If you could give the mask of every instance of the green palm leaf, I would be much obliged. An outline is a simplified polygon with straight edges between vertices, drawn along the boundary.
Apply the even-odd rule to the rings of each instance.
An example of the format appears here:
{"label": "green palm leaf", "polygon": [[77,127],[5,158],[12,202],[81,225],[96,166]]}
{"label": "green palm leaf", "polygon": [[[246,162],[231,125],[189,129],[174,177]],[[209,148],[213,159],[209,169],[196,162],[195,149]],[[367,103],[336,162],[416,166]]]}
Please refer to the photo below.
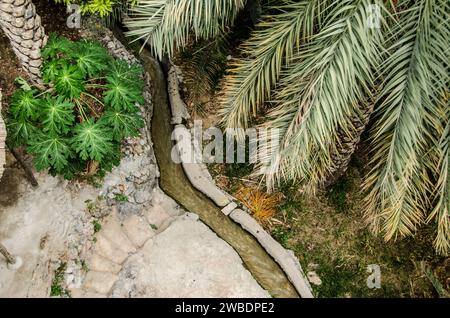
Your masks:
{"label": "green palm leaf", "polygon": [[[446,255],[450,249],[450,116],[447,115],[447,123],[442,132],[442,136],[439,142],[437,150],[437,160],[434,168],[438,173],[438,178],[435,187],[435,202],[434,207],[427,220],[430,221],[435,220],[437,224],[437,236],[435,242],[436,249],[441,255]],[[447,113],[450,108],[450,104],[447,102]]]}
{"label": "green palm leaf", "polygon": [[223,95],[221,99],[221,112],[224,116],[222,122],[228,127],[247,127],[250,115],[256,116],[258,106],[264,103],[274,85],[278,82],[282,68],[289,64],[292,57],[302,42],[307,42],[320,24],[320,19],[328,1],[324,0],[310,0],[290,3],[279,7],[273,7],[273,11],[282,12],[275,16],[271,15],[263,18],[250,38],[241,48],[243,57],[232,61],[230,73],[224,80]]}
{"label": "green palm leaf", "polygon": [[[398,6],[405,9],[394,16],[393,20],[398,21],[393,29],[393,36],[389,40],[392,44],[388,50],[389,54],[383,69],[384,80],[376,113],[377,120],[373,130],[373,138],[372,169],[366,179],[365,188],[368,192],[366,200],[369,220],[375,230],[382,230],[387,240],[400,235],[411,235],[424,220],[429,201],[427,194],[430,182],[428,174],[425,170],[429,145],[427,141],[427,119],[436,107],[435,101],[439,99],[435,92],[442,91],[442,85],[449,84],[448,71],[448,50],[449,28],[444,25],[436,28],[435,21],[443,21],[442,9],[446,6],[445,1],[421,0],[411,5],[411,1],[399,1]],[[447,69],[447,73],[443,75],[441,69]]]}
{"label": "green palm leaf", "polygon": [[281,137],[280,149],[277,158],[270,157],[277,149],[265,153],[261,150],[260,157],[263,162],[259,167],[266,169],[268,185],[272,187],[277,179],[303,179],[314,187],[325,179],[332,164],[332,155],[337,152],[336,148],[339,143],[340,135],[345,134],[351,137],[353,129],[352,119],[360,113],[359,104],[370,92],[375,76],[373,72],[378,63],[381,34],[379,29],[367,27],[367,22],[370,14],[367,9],[372,1],[345,0],[347,1],[336,1],[323,18],[323,27],[309,42],[301,46],[284,73],[278,90],[274,97],[278,105],[269,112],[267,127],[278,129]]}
{"label": "green palm leaf", "polygon": [[124,23],[130,30],[126,35],[135,37],[135,40],[144,39],[145,43],[149,43],[155,55],[161,59],[164,54],[173,55],[176,48],[186,45],[190,32],[193,32],[196,38],[202,38],[207,39],[215,36],[219,34],[223,31],[224,27],[232,23],[238,11],[244,7],[245,0],[212,0],[208,1],[200,0],[141,0],[138,5],[131,7],[130,14],[130,18],[125,20]]}

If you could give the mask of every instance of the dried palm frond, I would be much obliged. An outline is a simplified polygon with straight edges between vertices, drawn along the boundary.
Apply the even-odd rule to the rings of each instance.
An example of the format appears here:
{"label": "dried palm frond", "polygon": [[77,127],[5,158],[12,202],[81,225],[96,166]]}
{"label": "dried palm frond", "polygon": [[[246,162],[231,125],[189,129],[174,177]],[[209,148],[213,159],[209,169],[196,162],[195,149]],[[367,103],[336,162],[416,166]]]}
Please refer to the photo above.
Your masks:
{"label": "dried palm frond", "polygon": [[252,213],[255,218],[260,221],[266,221],[273,217],[276,212],[276,207],[280,202],[282,198],[280,193],[269,194],[265,192],[258,189],[247,187],[241,187],[236,194],[236,198],[240,200]]}

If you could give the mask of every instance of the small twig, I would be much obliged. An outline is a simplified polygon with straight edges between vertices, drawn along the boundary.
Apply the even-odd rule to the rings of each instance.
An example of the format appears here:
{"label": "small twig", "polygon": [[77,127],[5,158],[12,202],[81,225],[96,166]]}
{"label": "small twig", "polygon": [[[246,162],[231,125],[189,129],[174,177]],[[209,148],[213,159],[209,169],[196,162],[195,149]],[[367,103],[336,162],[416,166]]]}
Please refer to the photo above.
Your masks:
{"label": "small twig", "polygon": [[53,88],[49,88],[49,89],[43,91],[35,96],[33,97],[35,98],[39,97],[47,93],[52,92],[53,92],[54,89]]}
{"label": "small twig", "polygon": [[260,182],[252,180],[243,178],[237,178],[237,179],[242,181],[252,183],[257,184]]}
{"label": "small twig", "polygon": [[106,86],[101,84],[88,84],[87,83],[86,88],[104,88],[102,89],[106,88]]}
{"label": "small twig", "polygon": [[[84,103],[94,114],[96,117],[100,117],[99,115],[94,108],[85,101],[80,98],[80,101]],[[82,95],[89,97],[93,99],[102,105],[103,109],[105,106],[105,105],[95,97],[92,95],[86,93],[82,93]]]}
{"label": "small twig", "polygon": [[276,218],[271,218],[271,222],[272,220],[275,224],[276,223],[280,224],[284,226],[286,225],[285,222],[282,221]]}
{"label": "small twig", "polygon": [[88,118],[85,113],[82,105],[81,104],[80,100],[75,99],[74,101],[77,106],[79,113],[81,117],[82,121],[87,121],[88,119]]}
{"label": "small twig", "polygon": [[28,165],[25,162],[22,157],[15,149],[11,147],[7,144],[7,146],[10,151],[13,155],[17,161],[23,169],[29,182],[30,182],[32,186],[36,187],[39,185],[32,171]]}

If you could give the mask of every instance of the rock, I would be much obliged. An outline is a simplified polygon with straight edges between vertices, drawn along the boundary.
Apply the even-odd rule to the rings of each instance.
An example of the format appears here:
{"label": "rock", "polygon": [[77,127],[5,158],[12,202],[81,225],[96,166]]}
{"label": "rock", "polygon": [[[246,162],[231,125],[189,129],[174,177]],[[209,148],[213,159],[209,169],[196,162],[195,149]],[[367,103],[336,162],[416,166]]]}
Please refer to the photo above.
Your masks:
{"label": "rock", "polygon": [[307,273],[307,277],[310,283],[316,285],[316,286],[320,286],[322,283],[321,279],[320,278],[315,271],[311,271]]}
{"label": "rock", "polygon": [[84,289],[80,289],[76,288],[78,289],[69,289],[70,294],[71,298],[106,298],[106,295],[96,293],[88,291],[82,290]]}
{"label": "rock", "polygon": [[119,214],[123,217],[127,217],[131,215],[138,214],[141,212],[143,206],[129,202],[119,202],[117,205]]}
{"label": "rock", "polygon": [[134,198],[136,202],[137,203],[142,204],[151,200],[152,198],[152,193],[151,189],[145,188],[143,189],[137,190],[134,194]]}
{"label": "rock", "polygon": [[96,234],[98,235],[96,237],[97,241],[95,245],[95,251],[100,255],[108,259],[117,264],[122,264],[128,256],[129,255],[122,250],[114,246],[106,239],[100,234]]}
{"label": "rock", "polygon": [[84,284],[84,288],[92,291],[99,294],[107,295],[118,278],[118,276],[114,274],[110,273],[102,272],[91,271],[86,274]]}
{"label": "rock", "polygon": [[106,258],[95,253],[94,253],[88,263],[89,270],[91,270],[99,272],[108,272],[116,274],[117,273],[121,270],[121,266],[115,263],[114,263]]}
{"label": "rock", "polygon": [[85,292],[83,297],[86,298],[106,298],[107,296],[102,294],[91,292],[87,291],[89,292]]}
{"label": "rock", "polygon": [[71,298],[83,298],[84,296],[84,291],[82,289],[78,288],[72,288],[74,289],[69,289],[69,291]]}
{"label": "rock", "polygon": [[189,212],[186,212],[183,216],[188,219],[195,221],[198,221],[199,220],[199,216],[197,214]]}
{"label": "rock", "polygon": [[257,297],[269,297],[268,292],[262,289],[242,264],[242,261],[234,249],[216,235],[205,225],[188,217],[180,216],[165,231],[148,241],[139,252],[129,258],[124,265],[118,279],[110,294],[120,297]]}
{"label": "rock", "polygon": [[157,188],[153,190],[153,199],[152,201],[154,206],[158,205],[159,206],[168,214],[173,217],[179,216],[185,213],[185,212],[178,204],[178,203],[168,196],[158,188]]}
{"label": "rock", "polygon": [[128,237],[133,243],[137,247],[141,247],[148,239],[152,238],[155,234],[155,230],[151,228],[151,227],[145,219],[141,217],[136,215],[132,215],[126,219],[123,223],[123,227],[124,231]]}
{"label": "rock", "polygon": [[157,205],[150,207],[148,210],[144,211],[144,213],[146,217],[149,224],[155,226],[159,228],[163,223],[165,221],[170,218],[170,216],[161,206]]}
{"label": "rock", "polygon": [[113,212],[106,218],[102,224],[102,228],[100,234],[104,237],[109,241],[115,246],[123,251],[128,254],[137,252],[134,246],[122,230],[122,226],[119,221],[116,213]]}

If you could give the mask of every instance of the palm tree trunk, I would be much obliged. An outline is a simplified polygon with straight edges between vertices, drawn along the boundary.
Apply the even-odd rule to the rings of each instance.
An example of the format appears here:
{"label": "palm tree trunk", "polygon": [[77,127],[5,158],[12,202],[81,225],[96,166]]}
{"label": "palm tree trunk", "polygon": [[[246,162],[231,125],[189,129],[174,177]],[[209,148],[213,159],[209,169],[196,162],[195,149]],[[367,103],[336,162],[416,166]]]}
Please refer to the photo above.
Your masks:
{"label": "palm tree trunk", "polygon": [[342,131],[339,131],[340,143],[336,152],[332,156],[332,160],[333,164],[327,177],[323,182],[321,186],[322,188],[326,188],[335,184],[338,180],[347,170],[352,156],[356,149],[360,141],[360,138],[368,123],[373,110],[373,103],[367,102],[360,109],[361,113],[359,116],[355,115],[352,117],[353,129],[351,136]]}
{"label": "palm tree trunk", "polygon": [[36,14],[36,10],[34,5],[31,0],[0,0],[0,27],[10,40],[12,47],[22,66],[29,75],[31,79],[37,82],[41,81],[40,67],[42,63],[41,54],[41,48],[46,44],[47,38],[44,29],[42,25],[40,16]]}

